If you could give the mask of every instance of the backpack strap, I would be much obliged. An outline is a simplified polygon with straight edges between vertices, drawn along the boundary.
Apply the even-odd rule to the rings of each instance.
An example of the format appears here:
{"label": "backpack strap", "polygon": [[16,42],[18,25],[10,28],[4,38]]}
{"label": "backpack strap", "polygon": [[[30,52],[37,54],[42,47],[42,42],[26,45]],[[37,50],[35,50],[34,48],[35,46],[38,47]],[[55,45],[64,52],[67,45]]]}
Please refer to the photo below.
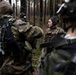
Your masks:
{"label": "backpack strap", "polygon": [[16,58],[17,56],[17,60],[18,58],[22,52],[22,50],[20,46],[18,45],[16,40],[15,39],[11,30],[12,22],[8,20],[10,19],[8,18],[3,19],[4,22],[2,23],[3,25],[2,24],[1,35],[1,47],[5,53],[4,42],[6,41],[9,48],[13,53]]}
{"label": "backpack strap", "polygon": [[64,37],[64,39],[51,42],[47,43],[44,43],[39,46],[42,48],[47,47],[51,47],[56,48],[60,46],[62,46],[68,44],[76,43],[76,39],[65,39]]}
{"label": "backpack strap", "polygon": [[76,39],[63,39],[63,40],[58,42],[58,43],[55,44],[55,48],[57,48],[57,47],[69,44],[76,43]]}
{"label": "backpack strap", "polygon": [[3,56],[5,54],[4,50],[4,46],[3,48],[4,45],[5,35],[7,25],[6,25],[8,21],[8,18],[3,18],[5,19],[1,18],[0,19],[0,53],[1,51]]}

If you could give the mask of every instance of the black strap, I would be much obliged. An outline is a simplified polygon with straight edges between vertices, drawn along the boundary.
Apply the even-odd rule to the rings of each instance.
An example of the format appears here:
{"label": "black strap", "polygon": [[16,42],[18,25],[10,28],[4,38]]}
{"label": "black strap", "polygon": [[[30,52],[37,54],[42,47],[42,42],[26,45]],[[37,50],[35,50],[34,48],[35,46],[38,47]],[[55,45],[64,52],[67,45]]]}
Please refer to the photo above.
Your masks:
{"label": "black strap", "polygon": [[61,42],[61,39],[58,43],[54,44],[56,49],[57,47],[61,46],[68,44],[71,44],[76,42],[76,39],[63,39]]}
{"label": "black strap", "polygon": [[11,30],[11,28],[12,24],[11,26],[12,22],[9,21],[9,18],[5,18],[3,24],[2,28],[1,37],[2,44],[6,41],[9,48],[12,52],[13,52],[14,56],[18,56],[19,57],[22,51],[20,46],[18,45],[16,40],[15,39]]}
{"label": "black strap", "polygon": [[11,29],[11,26],[9,22],[9,27],[8,25],[6,35],[9,47],[12,51],[14,55],[15,56],[19,56],[20,55],[22,51],[21,47],[20,47],[15,39]]}
{"label": "black strap", "polygon": [[68,44],[75,43],[76,41],[76,39],[61,39],[63,40],[59,40],[47,43],[44,43],[40,45],[41,48],[46,47],[52,47],[56,48],[60,46],[62,46]]}
{"label": "black strap", "polygon": [[5,34],[7,26],[8,18],[2,19],[1,17],[0,20],[0,28],[1,26],[0,35],[0,46],[1,44],[0,49],[2,53],[3,55],[4,53],[4,47],[2,46],[4,46]]}

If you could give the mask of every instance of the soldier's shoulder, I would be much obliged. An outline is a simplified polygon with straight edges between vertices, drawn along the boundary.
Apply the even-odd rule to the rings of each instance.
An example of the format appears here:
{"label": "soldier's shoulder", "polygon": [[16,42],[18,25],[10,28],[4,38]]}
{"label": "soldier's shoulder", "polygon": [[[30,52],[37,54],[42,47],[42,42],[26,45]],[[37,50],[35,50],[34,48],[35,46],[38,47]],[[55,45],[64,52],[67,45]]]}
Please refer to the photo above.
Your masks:
{"label": "soldier's shoulder", "polygon": [[32,33],[32,37],[34,37],[39,38],[44,36],[44,32],[42,28],[38,26],[32,26],[30,33],[31,32]]}
{"label": "soldier's shoulder", "polygon": [[27,24],[25,22],[20,19],[15,19],[13,23],[14,26],[18,26],[20,25]]}
{"label": "soldier's shoulder", "polygon": [[53,31],[49,28],[47,28],[45,32],[45,34],[51,34],[52,32]]}
{"label": "soldier's shoulder", "polygon": [[57,26],[56,29],[63,30],[63,31],[65,30],[61,27]]}
{"label": "soldier's shoulder", "polygon": [[13,25],[12,28],[16,28],[19,32],[23,32],[24,30],[29,28],[26,24],[26,22],[25,22],[20,19],[16,19],[13,21]]}
{"label": "soldier's shoulder", "polygon": [[44,34],[44,32],[42,28],[38,26],[34,26],[35,30],[36,31],[40,33]]}
{"label": "soldier's shoulder", "polygon": [[64,29],[61,27],[57,26],[56,29],[58,32],[59,33],[65,33]]}
{"label": "soldier's shoulder", "polygon": [[37,26],[33,26],[33,27],[35,30],[43,32],[43,29],[41,27]]}

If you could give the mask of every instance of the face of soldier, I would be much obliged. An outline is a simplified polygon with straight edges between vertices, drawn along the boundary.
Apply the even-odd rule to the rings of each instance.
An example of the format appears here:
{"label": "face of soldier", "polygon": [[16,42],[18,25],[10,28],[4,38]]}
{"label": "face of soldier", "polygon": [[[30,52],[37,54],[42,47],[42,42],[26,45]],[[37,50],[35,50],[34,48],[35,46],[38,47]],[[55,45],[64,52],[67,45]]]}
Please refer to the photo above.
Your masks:
{"label": "face of soldier", "polygon": [[50,18],[48,21],[48,27],[51,27],[52,25],[52,20]]}

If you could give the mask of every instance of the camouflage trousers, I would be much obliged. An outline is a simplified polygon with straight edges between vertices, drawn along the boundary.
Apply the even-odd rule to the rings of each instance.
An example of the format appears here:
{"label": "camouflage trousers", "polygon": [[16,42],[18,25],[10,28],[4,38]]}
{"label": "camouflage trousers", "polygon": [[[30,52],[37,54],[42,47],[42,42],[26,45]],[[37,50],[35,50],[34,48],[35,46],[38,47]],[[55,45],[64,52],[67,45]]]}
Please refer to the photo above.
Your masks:
{"label": "camouflage trousers", "polygon": [[14,60],[13,62],[13,59],[8,58],[3,64],[0,70],[0,75],[32,75],[31,66],[30,64],[13,64]]}
{"label": "camouflage trousers", "polygon": [[9,74],[1,73],[0,74],[1,75],[32,75],[31,71],[26,72],[21,74],[10,74],[8,73]]}
{"label": "camouflage trousers", "polygon": [[41,63],[38,69],[38,71],[37,75],[64,75],[65,68],[67,67],[67,63],[68,64],[71,57],[71,54],[70,53],[63,50],[57,50],[59,51],[54,51],[50,53],[47,54],[41,61]]}

